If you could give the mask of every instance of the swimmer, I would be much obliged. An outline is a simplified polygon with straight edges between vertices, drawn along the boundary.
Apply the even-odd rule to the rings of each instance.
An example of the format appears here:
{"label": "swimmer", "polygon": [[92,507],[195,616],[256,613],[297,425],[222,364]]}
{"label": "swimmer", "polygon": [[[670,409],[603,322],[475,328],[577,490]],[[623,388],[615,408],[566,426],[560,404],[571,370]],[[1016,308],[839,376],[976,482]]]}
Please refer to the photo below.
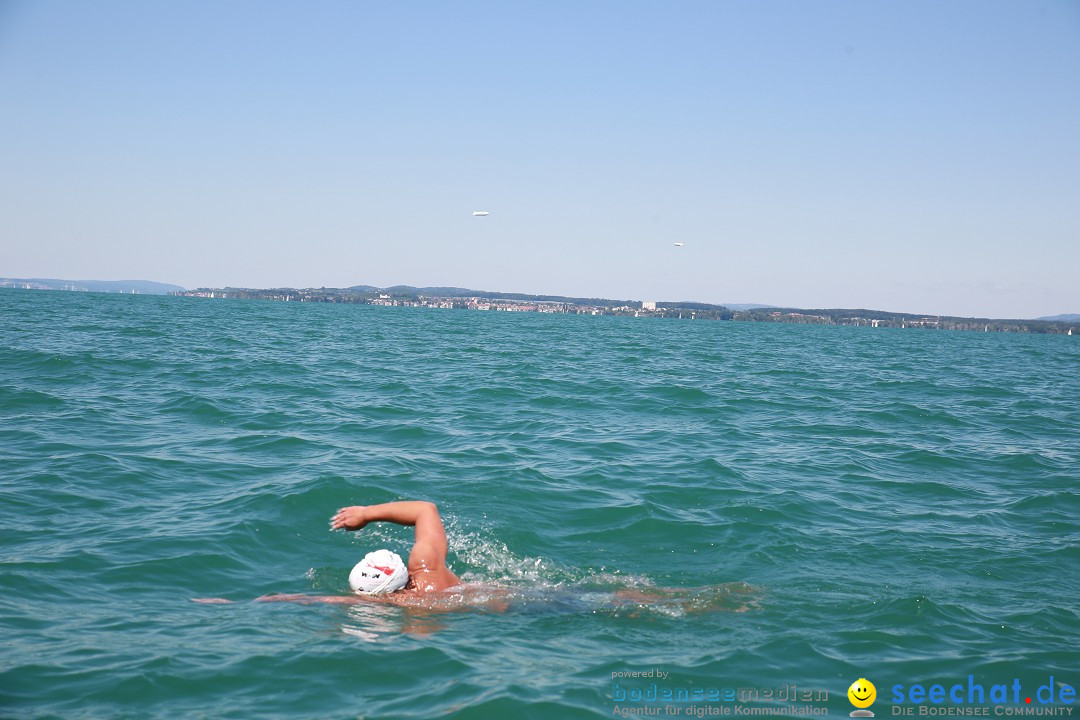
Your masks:
{"label": "swimmer", "polygon": [[[436,505],[426,501],[401,501],[369,506],[352,506],[339,509],[329,522],[332,530],[358,531],[373,522],[388,522],[414,527],[414,542],[406,565],[396,553],[386,549],[369,552],[350,572],[349,583],[354,595],[323,596],[303,594],[272,594],[256,598],[255,602],[282,602],[343,604],[380,603],[438,611],[486,608],[498,612],[506,611],[514,594],[510,588],[480,583],[463,583],[447,566],[447,542],[445,530]],[[739,613],[757,607],[754,597],[756,589],[744,583],[731,583],[711,588],[659,588],[621,589],[607,595],[602,605],[609,607],[668,605],[690,612],[725,609]],[[222,598],[194,598],[195,602],[215,604],[233,602]]]}
{"label": "swimmer", "polygon": [[333,596],[277,595],[264,596],[260,601],[286,601],[339,603],[380,602],[406,606],[420,606],[435,609],[451,609],[468,605],[485,605],[500,611],[506,608],[498,594],[486,587],[479,598],[475,588],[462,585],[461,580],[446,566],[447,542],[445,530],[436,504],[424,501],[400,501],[370,506],[352,506],[339,509],[331,520],[331,530],[357,531],[374,522],[388,522],[414,527],[414,542],[406,565],[396,553],[386,549],[370,552],[354,567],[349,576],[349,584],[356,596],[350,597]]}
{"label": "swimmer", "polygon": [[[374,522],[389,522],[414,527],[414,543],[406,566],[398,554],[386,549],[369,552],[351,571],[348,581],[355,596],[319,596],[300,594],[273,594],[257,598],[256,602],[283,602],[354,604],[365,602],[380,602],[406,606],[420,606],[435,609],[448,609],[452,607],[485,605],[497,610],[506,609],[499,595],[506,594],[484,586],[479,587],[465,586],[446,564],[447,542],[444,527],[436,505],[425,501],[400,501],[370,506],[352,506],[339,509],[331,519],[331,530],[357,531]],[[231,601],[218,598],[198,598],[195,602],[210,603],[226,603]]]}
{"label": "swimmer", "polygon": [[460,579],[450,571],[446,564],[447,544],[445,530],[436,505],[430,502],[418,501],[403,501],[369,506],[354,506],[341,508],[331,520],[331,529],[359,530],[373,522],[389,522],[414,527],[414,542],[406,568],[397,554],[385,549],[370,553],[350,573],[350,585],[356,593],[376,595],[384,593],[403,592],[417,595],[441,591],[460,584]]}

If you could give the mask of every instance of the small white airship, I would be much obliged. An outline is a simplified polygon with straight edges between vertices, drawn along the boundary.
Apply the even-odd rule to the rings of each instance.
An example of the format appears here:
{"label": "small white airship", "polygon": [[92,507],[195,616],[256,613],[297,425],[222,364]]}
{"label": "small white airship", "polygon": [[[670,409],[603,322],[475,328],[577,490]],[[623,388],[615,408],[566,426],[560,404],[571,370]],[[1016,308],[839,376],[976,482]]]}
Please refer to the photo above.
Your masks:
{"label": "small white airship", "polygon": [[682,247],[686,244],[682,242],[675,242],[674,245],[676,247]]}
{"label": "small white airship", "polygon": [[474,211],[471,216],[478,217],[482,217],[490,215],[490,212],[486,211]]}

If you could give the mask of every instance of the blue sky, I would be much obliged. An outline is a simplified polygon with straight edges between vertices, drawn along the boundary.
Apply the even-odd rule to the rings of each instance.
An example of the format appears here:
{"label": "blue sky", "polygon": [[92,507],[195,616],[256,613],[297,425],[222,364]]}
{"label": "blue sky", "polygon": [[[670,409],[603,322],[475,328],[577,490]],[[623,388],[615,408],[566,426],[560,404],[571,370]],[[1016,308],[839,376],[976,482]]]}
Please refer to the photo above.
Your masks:
{"label": "blue sky", "polygon": [[187,286],[452,285],[482,289],[635,299],[757,302],[800,307],[854,307],[961,315],[1025,318],[1080,309],[1080,2],[693,2],[579,1],[511,2],[190,2],[0,0],[0,276],[151,280]]}

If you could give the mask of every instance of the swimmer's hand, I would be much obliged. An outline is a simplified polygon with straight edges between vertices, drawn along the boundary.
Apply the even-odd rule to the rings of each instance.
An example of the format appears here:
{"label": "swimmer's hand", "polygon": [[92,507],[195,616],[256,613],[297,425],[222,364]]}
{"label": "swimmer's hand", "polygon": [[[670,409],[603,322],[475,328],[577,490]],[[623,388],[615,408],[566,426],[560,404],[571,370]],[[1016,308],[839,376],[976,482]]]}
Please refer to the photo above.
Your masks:
{"label": "swimmer's hand", "polygon": [[365,515],[366,506],[352,506],[339,509],[337,513],[331,520],[331,530],[342,529],[353,531],[361,529],[370,521]]}

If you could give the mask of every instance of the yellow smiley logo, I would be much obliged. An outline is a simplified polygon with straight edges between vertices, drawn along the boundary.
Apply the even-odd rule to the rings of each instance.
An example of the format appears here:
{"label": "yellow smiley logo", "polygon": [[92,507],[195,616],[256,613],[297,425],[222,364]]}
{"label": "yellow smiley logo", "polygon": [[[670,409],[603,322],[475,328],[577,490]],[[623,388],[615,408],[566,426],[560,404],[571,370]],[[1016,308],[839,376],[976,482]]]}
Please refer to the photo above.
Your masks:
{"label": "yellow smiley logo", "polygon": [[851,703],[857,708],[863,709],[873,704],[876,698],[876,688],[872,683],[864,678],[860,678],[851,685],[848,690],[848,697]]}

